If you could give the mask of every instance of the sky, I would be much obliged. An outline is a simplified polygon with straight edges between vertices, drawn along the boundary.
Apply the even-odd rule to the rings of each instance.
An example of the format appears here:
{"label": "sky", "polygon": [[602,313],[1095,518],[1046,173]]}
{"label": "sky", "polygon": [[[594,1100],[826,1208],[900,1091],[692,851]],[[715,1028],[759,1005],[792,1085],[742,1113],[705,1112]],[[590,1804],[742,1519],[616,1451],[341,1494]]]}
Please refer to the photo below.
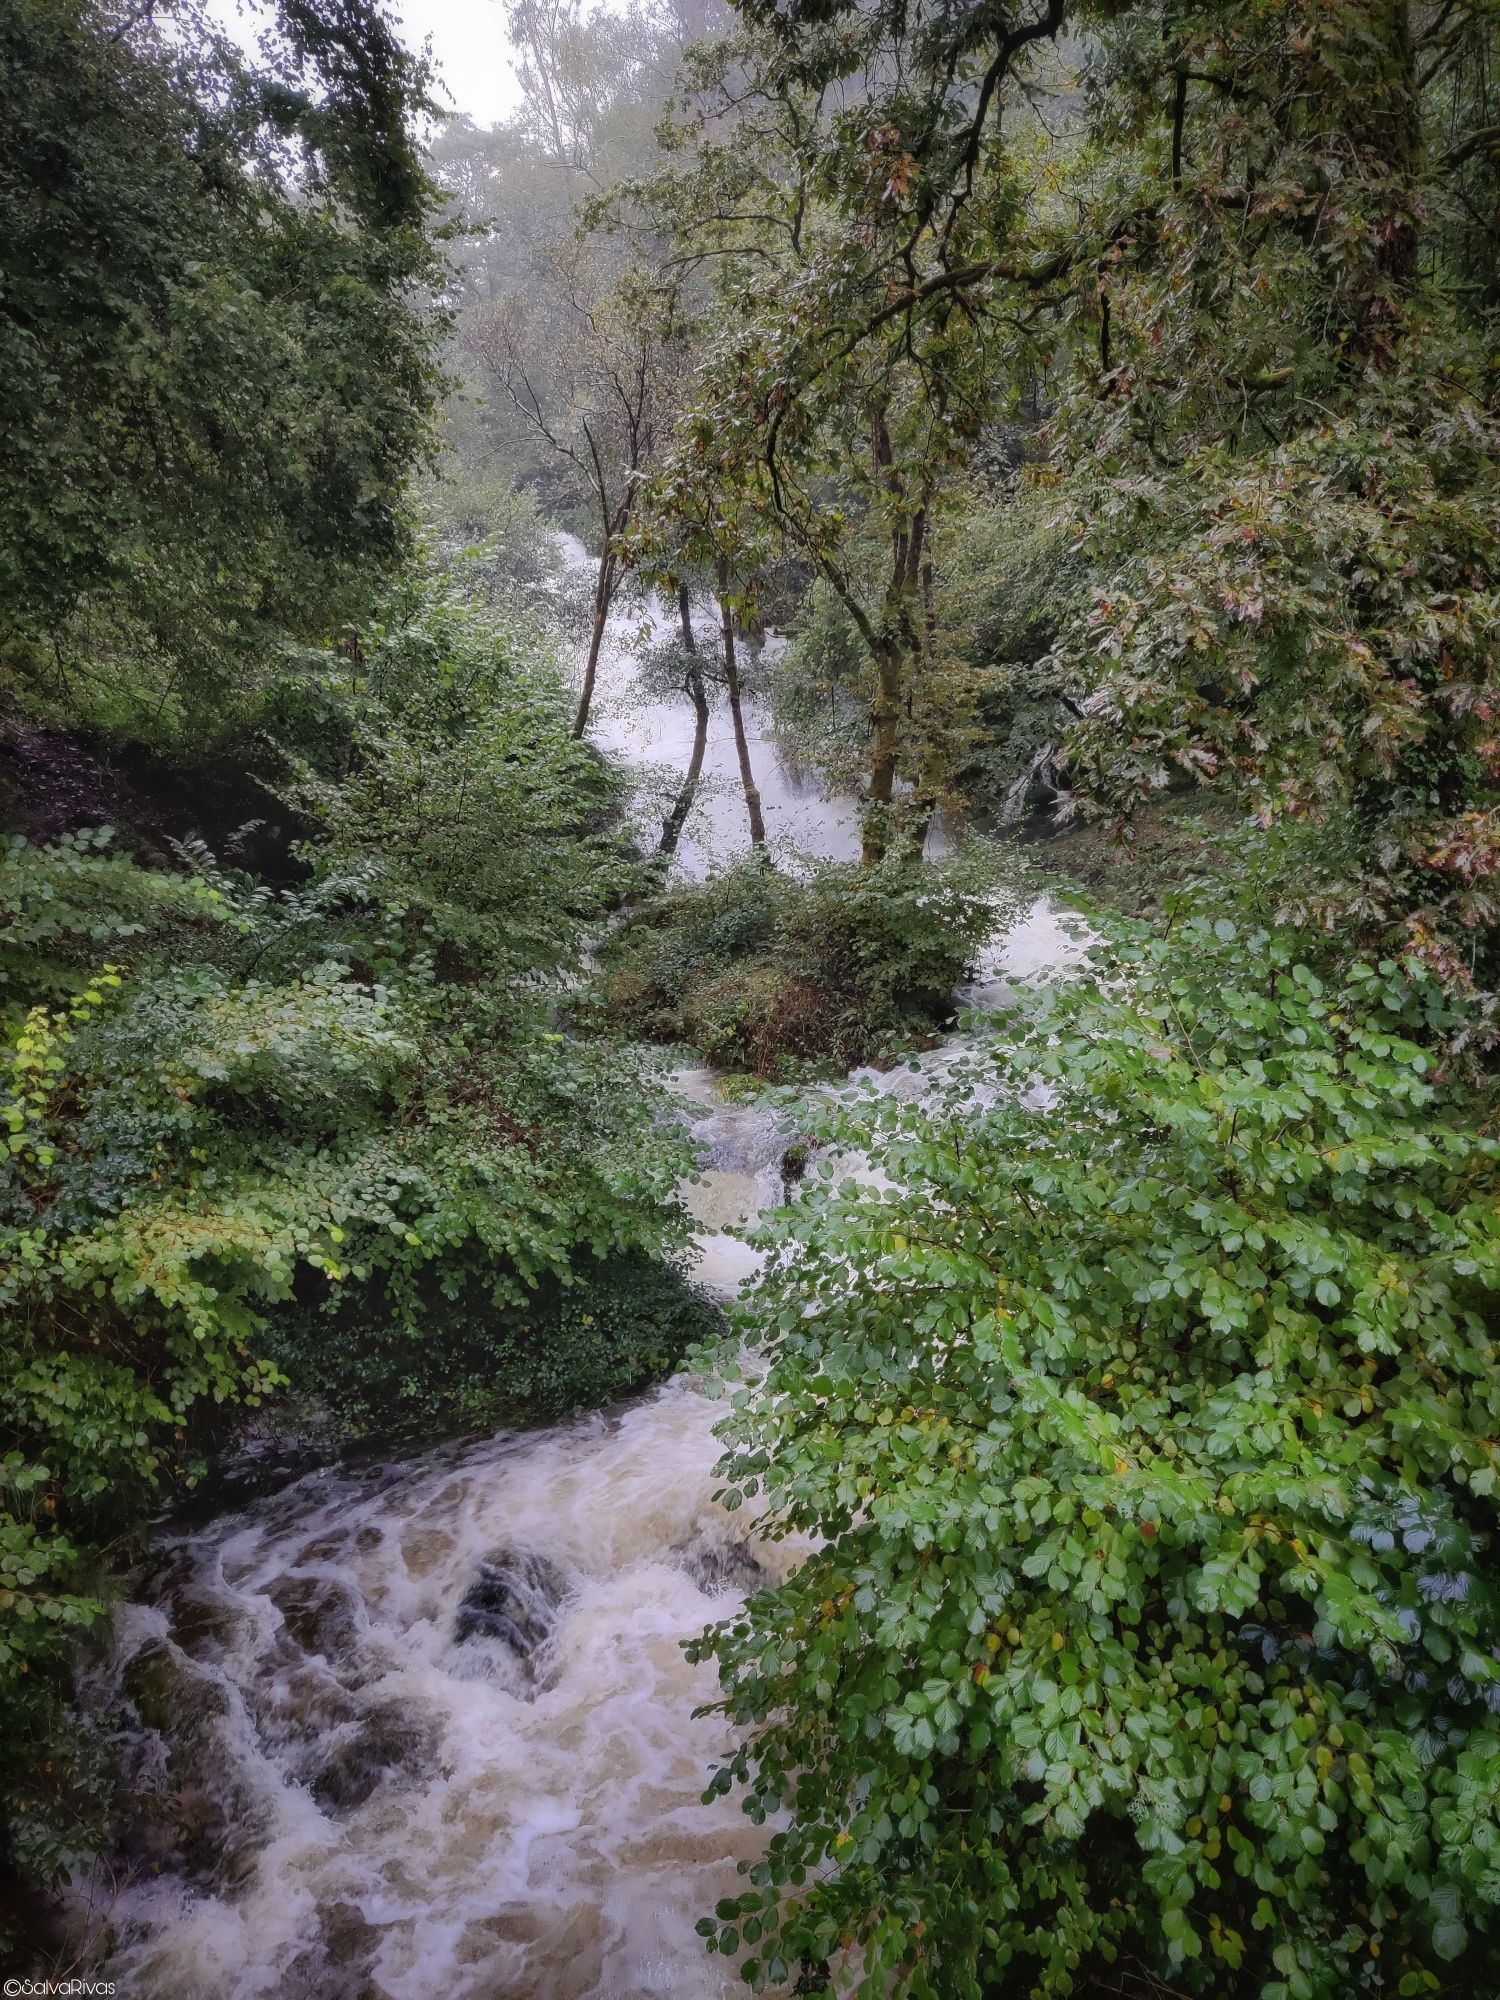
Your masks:
{"label": "sky", "polygon": [[[434,94],[440,105],[469,115],[478,124],[485,127],[511,115],[519,101],[519,90],[506,39],[502,0],[391,0],[391,9],[407,42],[416,48],[430,37],[439,72]],[[247,47],[254,47],[257,8],[248,0],[211,0],[207,11]]]}
{"label": "sky", "polygon": [[467,114],[484,127],[510,115],[519,101],[519,91],[506,39],[504,13],[499,0],[397,0],[393,8],[405,38],[414,47],[430,36],[439,71],[437,100]]}

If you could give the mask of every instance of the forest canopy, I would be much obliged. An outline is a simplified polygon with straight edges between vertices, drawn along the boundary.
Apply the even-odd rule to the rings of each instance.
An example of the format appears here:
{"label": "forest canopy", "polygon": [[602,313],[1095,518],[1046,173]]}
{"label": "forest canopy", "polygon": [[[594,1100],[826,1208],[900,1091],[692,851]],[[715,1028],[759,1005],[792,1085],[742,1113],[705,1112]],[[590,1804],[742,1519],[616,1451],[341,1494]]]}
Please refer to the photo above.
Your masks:
{"label": "forest canopy", "polygon": [[212,698],[271,642],[290,636],[315,638],[365,615],[412,546],[407,477],[428,446],[441,326],[442,262],[431,232],[436,197],[416,142],[426,78],[376,7],[288,4],[262,66],[186,11],[153,30],[148,15],[56,0],[19,0],[0,25],[0,257],[4,273],[0,360],[8,387],[0,424],[0,617],[8,668],[54,698],[69,668],[85,674],[101,707]]}

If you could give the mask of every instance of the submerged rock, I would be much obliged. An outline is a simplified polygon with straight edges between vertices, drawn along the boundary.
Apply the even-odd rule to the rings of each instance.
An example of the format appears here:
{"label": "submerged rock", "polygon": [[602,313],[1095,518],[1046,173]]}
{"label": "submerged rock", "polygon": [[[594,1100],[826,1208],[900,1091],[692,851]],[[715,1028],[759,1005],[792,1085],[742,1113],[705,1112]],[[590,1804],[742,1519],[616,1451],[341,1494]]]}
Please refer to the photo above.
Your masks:
{"label": "submerged rock", "polygon": [[504,1550],[486,1560],[460,1603],[453,1638],[460,1647],[477,1643],[502,1648],[524,1671],[528,1681],[535,1682],[538,1651],[556,1628],[558,1608],[567,1592],[567,1580],[558,1567],[536,1552]]}
{"label": "submerged rock", "polygon": [[321,1743],[317,1770],[311,1775],[310,1790],[321,1805],[336,1810],[348,1810],[363,1804],[377,1791],[419,1776],[432,1764],[439,1734],[433,1719],[394,1699],[371,1706],[349,1727],[335,1731]]}
{"label": "submerged rock", "polygon": [[322,1658],[335,1668],[357,1666],[363,1649],[360,1606],[353,1590],[345,1583],[323,1576],[293,1575],[276,1579],[265,1592],[280,1613],[286,1630],[304,1654]]}
{"label": "submerged rock", "polygon": [[679,1551],[683,1568],[706,1594],[717,1595],[729,1592],[747,1596],[767,1587],[772,1579],[744,1539],[734,1538],[723,1540],[700,1540]]}
{"label": "submerged rock", "polygon": [[131,1777],[142,1812],[139,1846],[154,1866],[168,1860],[190,1878],[230,1884],[247,1876],[269,1820],[264,1790],[254,1782],[236,1740],[242,1726],[228,1688],[187,1660],[171,1643],[157,1639],[136,1650],[122,1667],[120,1687],[150,1739],[137,1747]]}

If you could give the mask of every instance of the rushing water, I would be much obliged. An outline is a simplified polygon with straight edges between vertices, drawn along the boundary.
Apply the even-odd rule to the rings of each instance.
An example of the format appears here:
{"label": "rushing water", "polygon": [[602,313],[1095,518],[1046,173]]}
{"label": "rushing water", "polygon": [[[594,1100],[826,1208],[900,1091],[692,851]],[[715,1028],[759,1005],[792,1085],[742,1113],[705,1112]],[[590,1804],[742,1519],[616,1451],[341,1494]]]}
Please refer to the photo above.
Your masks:
{"label": "rushing water", "polygon": [[[114,1657],[88,1690],[94,1712],[117,1732],[137,1802],[121,1879],[81,1899],[79,1929],[116,1940],[108,1971],[124,2000],[614,2000],[698,2000],[742,1990],[731,1968],[706,1956],[693,1928],[764,1840],[730,1798],[701,1803],[705,1780],[726,1746],[726,1724],[694,1712],[716,1692],[711,1668],[688,1665],[681,1643],[796,1558],[792,1546],[762,1547],[744,1515],[714,1505],[714,1407],[681,1378],[626,1407],[544,1432],[431,1450],[404,1461],[325,1467],[210,1527],[161,1537],[136,1600],[119,1611]],[[764,1109],[721,1103],[710,1072],[687,1070],[676,1081],[705,1169],[691,1189],[701,1280],[727,1296],[753,1262],[733,1228],[779,1197],[785,1132]],[[1044,903],[1007,939],[967,998],[994,1000],[1006,975],[1064,961],[1077,946]],[[889,1085],[918,1092],[941,1049]],[[823,852],[843,840],[835,806],[823,822]]]}
{"label": "rushing water", "polygon": [[[678,632],[677,609],[654,597],[619,599],[605,630],[589,732],[591,742],[646,773],[648,781],[638,802],[641,833],[648,842],[657,838],[667,798],[673,795],[690,758],[696,717],[685,693],[643,700],[636,684],[635,659],[641,644],[656,645]],[[818,778],[776,737],[763,703],[751,694],[742,702],[748,747],[769,841],[790,852],[831,860],[854,859],[860,850],[858,801],[847,796],[827,797]],[[746,849],[748,824],[728,702],[719,693],[711,706],[700,786],[676,855],[679,872],[700,877],[713,863]],[[713,601],[695,604],[692,613],[700,649],[707,656],[718,644],[719,606]],[[577,537],[561,536],[566,574],[592,577],[593,561]],[[752,676],[756,658],[771,659],[785,642],[773,632],[755,649],[741,642]],[[941,825],[936,823],[928,839],[928,852],[944,852],[948,841]]]}

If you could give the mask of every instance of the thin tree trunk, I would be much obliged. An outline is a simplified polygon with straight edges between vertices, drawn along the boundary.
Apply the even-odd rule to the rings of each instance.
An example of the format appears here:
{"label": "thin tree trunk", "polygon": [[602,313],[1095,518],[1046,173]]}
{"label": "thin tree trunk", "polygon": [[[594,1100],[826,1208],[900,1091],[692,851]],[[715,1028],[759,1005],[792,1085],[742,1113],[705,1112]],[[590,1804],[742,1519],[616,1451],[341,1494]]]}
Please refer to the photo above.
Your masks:
{"label": "thin tree trunk", "polygon": [[766,838],[760,795],[754,780],[743,717],[732,614],[728,601],[729,580],[727,563],[721,559],[718,568],[718,577],[725,658],[725,675],[737,754],[747,810],[752,850],[764,848]]}
{"label": "thin tree trunk", "polygon": [[663,825],[659,851],[668,856],[674,854],[697,793],[704,761],[709,715],[709,703],[700,668],[695,664],[689,668],[685,685],[695,710],[695,731],[690,759],[679,793]]}
{"label": "thin tree trunk", "polygon": [[1364,345],[1377,352],[1392,352],[1404,329],[1401,323],[1418,274],[1420,243],[1418,216],[1425,155],[1421,102],[1409,8],[1405,0],[1371,0],[1369,32],[1379,38],[1383,54],[1382,90],[1372,94],[1363,112],[1347,112],[1355,142],[1387,175],[1391,211],[1385,222],[1371,295],[1362,312]]}
{"label": "thin tree trunk", "polygon": [[871,711],[874,729],[870,776],[861,828],[861,861],[866,867],[878,863],[886,853],[891,831],[892,806],[899,742],[899,724],[902,677],[900,655],[893,646],[883,646],[877,658],[877,692]]}
{"label": "thin tree trunk", "polygon": [[682,642],[689,659],[684,688],[695,708],[695,731],[689,763],[678,795],[664,823],[659,851],[669,856],[674,854],[697,792],[705,753],[709,713],[709,704],[701,670],[697,663],[695,638],[691,617],[691,602],[686,582],[678,585],[678,605]]}
{"label": "thin tree trunk", "polygon": [[582,688],[572,731],[574,739],[581,739],[586,733],[591,709],[602,642],[614,591],[615,560],[613,552],[607,548],[600,560],[594,600],[594,614]]}
{"label": "thin tree trunk", "polygon": [[937,812],[941,791],[941,780],[939,762],[935,747],[929,743],[923,750],[910,818],[904,834],[906,850],[914,860],[924,856],[927,837]]}
{"label": "thin tree trunk", "polygon": [[[915,795],[904,843],[913,859],[922,859],[931,824],[936,814],[942,786],[942,760],[939,744],[930,725],[922,736]],[[930,669],[937,652],[937,629],[934,570],[931,560],[923,556],[920,572],[923,619],[924,660]]]}

